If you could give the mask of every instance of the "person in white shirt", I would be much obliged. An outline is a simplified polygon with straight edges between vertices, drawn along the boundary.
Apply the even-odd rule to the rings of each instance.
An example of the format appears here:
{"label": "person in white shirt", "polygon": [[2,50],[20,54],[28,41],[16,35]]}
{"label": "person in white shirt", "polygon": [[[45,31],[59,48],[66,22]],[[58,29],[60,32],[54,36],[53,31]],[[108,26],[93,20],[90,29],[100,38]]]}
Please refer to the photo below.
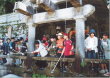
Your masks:
{"label": "person in white shirt", "polygon": [[89,38],[88,36],[85,40],[85,43],[86,55],[87,58],[94,59],[96,58],[96,54],[98,51],[97,47],[98,45],[98,39],[99,38],[95,37],[95,30],[93,29],[91,29],[90,32]]}
{"label": "person in white shirt", "polygon": [[37,54],[37,56],[39,56],[43,57],[47,56],[48,52],[41,42],[40,41],[36,41],[35,44],[36,49],[33,53],[32,51],[33,54]]}
{"label": "person in white shirt", "polygon": [[[36,50],[33,52],[32,52],[35,56],[46,57],[48,55],[48,51],[47,51],[45,46],[39,41],[39,40],[35,42],[35,44]],[[37,61],[36,62],[37,67],[38,65],[39,70],[43,70],[47,65],[47,62],[45,61],[39,60]]]}

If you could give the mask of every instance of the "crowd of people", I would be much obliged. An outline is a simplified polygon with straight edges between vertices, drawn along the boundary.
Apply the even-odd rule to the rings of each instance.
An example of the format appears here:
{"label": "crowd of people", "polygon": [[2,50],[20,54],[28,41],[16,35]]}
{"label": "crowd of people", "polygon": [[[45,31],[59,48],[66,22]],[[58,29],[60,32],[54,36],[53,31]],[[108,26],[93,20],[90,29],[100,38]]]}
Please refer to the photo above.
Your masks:
{"label": "crowd of people", "polygon": [[[36,50],[32,52],[35,56],[39,56],[43,57],[47,56],[54,57],[59,57],[61,56],[67,58],[71,58],[75,57],[76,52],[75,51],[75,46],[76,42],[75,37],[75,31],[71,30],[73,31],[71,31],[68,33],[59,33],[55,35],[50,36],[50,38],[48,38],[44,35],[42,39],[42,40],[35,41],[35,44]],[[96,33],[94,29],[91,29],[86,38],[85,39],[85,57],[91,59],[110,59],[110,40],[108,34],[104,33],[101,38],[96,37]],[[99,65],[101,69],[100,70],[99,72],[101,73],[105,73],[109,74],[106,72],[109,72],[109,67],[107,63],[105,62],[104,62]],[[65,71],[64,69],[63,71]]]}
{"label": "crowd of people", "polygon": [[95,30],[92,29],[90,32],[90,34],[85,40],[85,46],[86,52],[85,50],[86,54],[86,57],[89,58],[96,58],[94,59],[98,58],[101,58],[110,59],[110,39],[107,37],[109,37],[108,34],[103,34],[102,37],[99,38],[95,36]]}
{"label": "crowd of people", "polygon": [[[75,31],[72,30],[68,33],[62,33],[62,32],[55,35],[51,35],[48,39],[45,34],[44,36],[43,34],[42,40],[36,40],[35,43],[35,48],[36,50],[30,53],[34,54],[34,56],[38,56],[45,57],[47,56],[52,57],[59,57],[61,56],[67,58],[71,58],[75,57],[75,42],[76,44],[75,35]],[[96,37],[96,33],[94,29],[91,29],[89,33],[87,33],[86,31],[84,32],[88,34],[86,38],[85,39],[85,57],[91,59],[110,59],[110,42],[109,35],[105,33],[100,38]],[[7,55],[14,52],[17,53],[19,52],[24,53],[27,51],[27,44],[26,44],[28,40],[28,39],[25,40],[21,37],[20,39],[10,38],[12,39],[7,38],[6,40],[2,39],[0,39],[0,51],[3,52],[3,55]],[[101,65],[102,70],[99,72],[103,73],[107,73],[108,72],[108,68],[106,64],[104,63],[102,64]]]}
{"label": "crowd of people", "polygon": [[74,47],[74,45],[73,45],[71,40],[69,38],[67,33],[57,33],[59,34],[55,35],[50,36],[50,37],[49,41],[46,37],[45,35],[42,40],[35,41],[36,50],[33,52],[31,53],[35,53],[35,56],[37,53],[38,56],[41,55],[41,57],[47,56],[56,57],[60,57],[63,53],[65,57],[74,57],[74,51],[73,53]]}
{"label": "crowd of people", "polygon": [[[42,39],[43,40],[39,40],[35,41],[35,47],[37,49],[33,52],[32,53],[38,54],[39,57],[41,55],[42,56],[42,49],[41,52],[41,53],[39,53],[40,51],[36,51],[39,49],[43,46],[45,50],[44,52],[43,50],[44,55],[46,53],[45,57],[46,56],[48,55],[49,56],[58,57],[62,56],[60,55],[63,54],[63,56],[68,57],[74,57],[75,55],[75,45],[76,47],[75,43],[76,45],[75,34],[74,36],[75,32],[73,30],[73,34],[67,33],[59,33],[55,35],[51,35],[48,39],[45,34]],[[103,37],[96,37],[96,33],[94,29],[91,29],[89,33],[88,32],[88,36],[85,39],[85,57],[91,59],[110,59],[110,42],[109,35],[105,33],[101,36]]]}
{"label": "crowd of people", "polygon": [[[44,35],[42,39],[43,40],[39,40],[35,42],[36,50],[33,52],[32,53],[36,55],[34,56],[39,56],[43,57],[47,56],[56,57],[60,57],[62,54],[63,56],[61,57],[69,58],[71,58],[75,56],[75,42],[76,44],[74,33],[75,35],[75,31],[72,32],[72,31],[69,33],[59,33],[55,35],[50,36],[49,40],[45,35]],[[96,33],[94,29],[91,29],[86,38],[85,39],[85,57],[91,59],[110,59],[110,42],[109,35],[105,33],[101,36],[103,37],[96,37]],[[101,68],[100,73],[105,73],[109,74],[106,72],[110,71],[107,69],[109,69],[108,64],[104,62],[105,63],[101,63],[100,66]],[[86,30],[85,32],[87,33]]]}
{"label": "crowd of people", "polygon": [[[21,37],[17,39],[13,37],[14,38],[10,38],[4,39],[6,38],[0,39],[0,54],[3,55],[9,55],[15,53],[20,53],[25,54],[23,53],[27,52],[27,39],[25,40]],[[0,62],[1,64],[5,64],[7,62],[6,58],[0,58]]]}

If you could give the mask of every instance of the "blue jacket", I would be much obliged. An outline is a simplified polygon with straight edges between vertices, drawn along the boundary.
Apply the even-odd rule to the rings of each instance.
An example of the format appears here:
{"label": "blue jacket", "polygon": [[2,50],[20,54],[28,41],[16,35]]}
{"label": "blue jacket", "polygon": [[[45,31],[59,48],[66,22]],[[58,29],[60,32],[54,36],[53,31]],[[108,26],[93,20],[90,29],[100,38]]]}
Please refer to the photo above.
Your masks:
{"label": "blue jacket", "polygon": [[10,44],[9,46],[10,43],[5,42],[7,43],[3,43],[3,48],[4,54],[5,54],[9,53],[10,49]]}

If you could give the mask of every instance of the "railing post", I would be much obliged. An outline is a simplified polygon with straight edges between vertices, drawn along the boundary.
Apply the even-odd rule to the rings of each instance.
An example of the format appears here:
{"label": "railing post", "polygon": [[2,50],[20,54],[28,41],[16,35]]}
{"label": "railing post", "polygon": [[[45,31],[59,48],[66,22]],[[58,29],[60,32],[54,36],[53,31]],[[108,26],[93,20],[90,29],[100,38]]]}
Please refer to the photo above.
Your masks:
{"label": "railing post", "polygon": [[35,31],[36,27],[33,26],[33,23],[32,18],[31,16],[28,20],[27,24],[28,26],[28,51],[30,52],[34,51],[34,47],[35,37]]}
{"label": "railing post", "polygon": [[86,5],[82,7],[77,7],[75,11],[76,11],[76,13],[74,17],[74,18],[76,22],[76,69],[79,74],[80,70],[80,65],[82,61],[83,63],[83,59],[85,58],[85,49],[84,51],[85,47],[84,43],[85,41],[85,21],[87,17],[94,13],[95,9],[95,7],[91,5],[87,4],[89,5]]}

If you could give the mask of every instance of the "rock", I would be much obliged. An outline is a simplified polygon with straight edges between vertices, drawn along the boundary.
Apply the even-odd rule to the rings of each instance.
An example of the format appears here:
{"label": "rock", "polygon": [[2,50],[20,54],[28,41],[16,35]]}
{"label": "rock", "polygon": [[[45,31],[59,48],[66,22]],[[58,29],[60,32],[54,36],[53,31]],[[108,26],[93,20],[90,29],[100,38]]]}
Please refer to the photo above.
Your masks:
{"label": "rock", "polygon": [[23,78],[16,75],[12,74],[8,74],[8,75],[1,77],[4,78]]}

